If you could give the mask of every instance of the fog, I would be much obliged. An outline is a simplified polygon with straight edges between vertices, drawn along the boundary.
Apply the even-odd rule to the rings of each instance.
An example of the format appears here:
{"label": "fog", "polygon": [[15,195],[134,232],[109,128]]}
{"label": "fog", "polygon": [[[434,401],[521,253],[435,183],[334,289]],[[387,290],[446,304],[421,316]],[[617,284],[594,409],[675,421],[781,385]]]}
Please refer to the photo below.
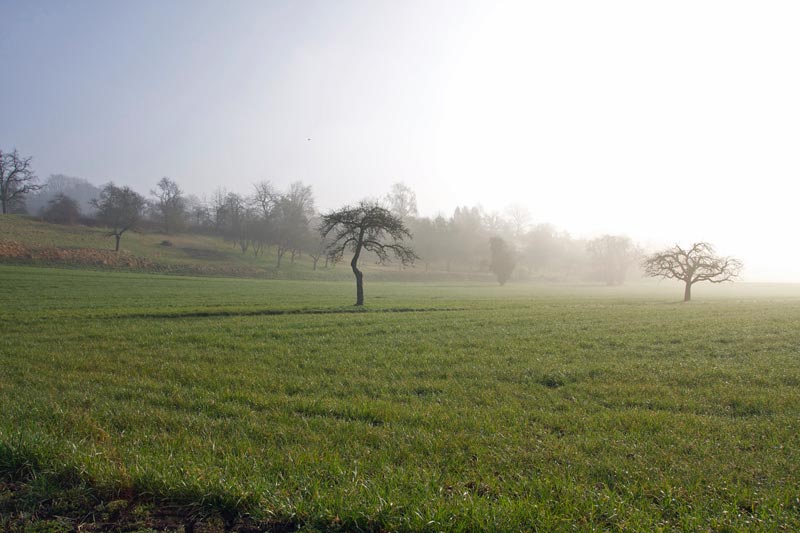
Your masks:
{"label": "fog", "polygon": [[793,2],[549,3],[513,2],[150,2],[127,3],[75,2],[17,2],[3,7],[4,30],[0,35],[0,59],[9,75],[0,86],[0,147],[32,155],[38,175],[65,174],[100,184],[112,179],[146,193],[164,175],[176,180],[188,194],[207,195],[218,187],[250,193],[253,183],[268,179],[283,189],[296,180],[312,186],[321,210],[385,194],[393,182],[403,181],[416,192],[420,215],[452,214],[456,207],[480,205],[487,214],[517,204],[530,210],[533,224],[549,223],[581,240],[605,234],[625,234],[649,249],[706,239],[722,253],[743,259],[747,281],[800,281],[796,206],[800,193],[800,99],[800,72],[796,67],[800,38],[800,5]]}

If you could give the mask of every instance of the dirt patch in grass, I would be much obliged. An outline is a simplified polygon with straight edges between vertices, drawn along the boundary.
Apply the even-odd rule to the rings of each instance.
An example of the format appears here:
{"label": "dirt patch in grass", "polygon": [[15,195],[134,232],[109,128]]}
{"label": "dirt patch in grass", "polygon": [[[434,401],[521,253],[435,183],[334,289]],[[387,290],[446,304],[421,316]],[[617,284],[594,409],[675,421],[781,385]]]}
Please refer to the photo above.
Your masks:
{"label": "dirt patch in grass", "polygon": [[225,253],[216,250],[208,249],[185,247],[179,249],[192,259],[216,261],[223,261],[229,258]]}

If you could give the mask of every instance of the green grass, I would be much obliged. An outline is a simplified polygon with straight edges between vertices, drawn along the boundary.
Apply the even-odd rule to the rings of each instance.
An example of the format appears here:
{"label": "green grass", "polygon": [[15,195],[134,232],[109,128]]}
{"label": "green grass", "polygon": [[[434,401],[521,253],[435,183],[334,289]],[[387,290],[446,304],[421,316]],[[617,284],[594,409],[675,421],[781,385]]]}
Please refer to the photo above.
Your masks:
{"label": "green grass", "polygon": [[[348,264],[325,267],[325,258],[320,259],[317,270],[313,270],[313,260],[306,254],[299,254],[293,263],[288,252],[283,257],[280,268],[277,267],[277,251],[274,246],[263,250],[257,258],[250,247],[245,254],[234,244],[216,236],[186,233],[168,235],[158,232],[126,231],[121,240],[121,258],[113,254],[114,240],[105,228],[80,226],[63,226],[15,215],[0,216],[0,264],[26,265],[175,274],[202,276],[248,277],[265,279],[336,280],[351,280],[352,274]],[[374,278],[385,280],[473,280],[490,281],[493,277],[487,272],[461,272],[425,271],[423,264],[400,268],[396,265],[380,265],[368,255],[363,257],[360,266]],[[24,246],[25,254],[7,254],[3,245],[9,242],[18,243]],[[64,257],[49,252],[64,250],[74,253]],[[165,241],[170,241],[170,246],[161,245]]]}
{"label": "green grass", "polygon": [[800,522],[800,291],[795,287],[696,287],[696,301],[685,305],[676,286],[618,288],[567,286],[367,283],[367,310],[353,313],[353,283],[215,279],[0,266],[0,478],[25,490],[0,492],[0,507],[30,514],[47,507],[49,515],[91,522],[117,499],[136,501],[137,509],[180,508],[227,517],[247,515],[265,527],[315,530],[538,531],[569,530],[799,530]]}

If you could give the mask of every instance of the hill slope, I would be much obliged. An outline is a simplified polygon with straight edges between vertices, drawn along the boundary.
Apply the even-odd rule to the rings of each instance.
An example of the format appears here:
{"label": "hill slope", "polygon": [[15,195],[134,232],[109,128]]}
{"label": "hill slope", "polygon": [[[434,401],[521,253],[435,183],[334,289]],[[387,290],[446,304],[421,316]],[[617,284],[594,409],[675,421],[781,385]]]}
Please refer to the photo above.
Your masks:
{"label": "hill slope", "polygon": [[[277,257],[273,249],[266,250],[257,257],[250,251],[243,253],[238,247],[215,236],[192,234],[167,235],[153,232],[126,232],[121,240],[121,253],[113,252],[114,240],[104,228],[81,226],[60,226],[21,216],[5,215],[0,217],[0,263],[118,270],[211,276],[248,277],[279,279],[312,279],[349,280],[353,276],[347,265],[325,267],[323,258],[315,271],[311,258],[302,254],[292,263],[289,256],[284,256],[281,267],[277,267]],[[396,265],[381,266],[361,261],[371,279],[393,280],[416,279],[465,279],[492,280],[491,275],[484,273],[469,273],[423,272],[423,268],[400,268]]]}

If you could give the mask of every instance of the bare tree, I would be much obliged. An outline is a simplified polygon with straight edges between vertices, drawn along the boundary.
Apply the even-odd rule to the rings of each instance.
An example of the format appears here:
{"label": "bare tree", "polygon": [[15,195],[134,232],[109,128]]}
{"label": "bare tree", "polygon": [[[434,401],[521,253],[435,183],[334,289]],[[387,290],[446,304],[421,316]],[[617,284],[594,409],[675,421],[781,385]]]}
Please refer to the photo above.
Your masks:
{"label": "bare tree", "polygon": [[506,232],[508,224],[498,211],[494,211],[483,214],[483,223],[485,230],[491,234],[498,235],[503,234]]}
{"label": "bare tree", "polygon": [[330,244],[329,239],[321,236],[317,230],[319,228],[321,221],[319,217],[314,217],[309,222],[308,229],[305,238],[305,248],[313,263],[313,271],[317,270],[318,263],[321,258],[326,255],[327,248]]}
{"label": "bare tree", "polygon": [[4,152],[0,149],[0,203],[2,207],[2,214],[6,214],[16,205],[22,202],[25,195],[41,188],[37,183],[37,177],[31,167],[32,157],[22,157],[15,148],[12,152]]}
{"label": "bare tree", "polygon": [[221,232],[226,218],[228,191],[224,188],[220,187],[213,192],[210,204],[211,213],[213,217],[215,231]]}
{"label": "bare tree", "polygon": [[248,203],[241,195],[234,193],[229,193],[222,199],[214,200],[223,202],[215,207],[218,227],[223,239],[232,243],[240,248],[242,255],[246,253],[251,243],[251,239],[249,233],[253,227],[250,222],[253,210],[248,207]]}
{"label": "bare tree", "polygon": [[391,213],[403,220],[407,218],[416,216],[418,212],[417,210],[416,195],[414,191],[403,182],[398,182],[393,184],[390,192],[385,199]]}
{"label": "bare tree", "polygon": [[290,252],[292,264],[306,246],[309,229],[309,220],[314,214],[314,200],[311,186],[306,186],[299,182],[295,182],[290,185],[289,189],[285,194],[277,196],[273,210],[274,242],[277,246],[277,267],[280,268],[282,259],[286,252]]}
{"label": "bare tree", "polygon": [[128,230],[133,228],[139,223],[146,200],[139,194],[128,187],[117,187],[111,182],[103,187],[99,198],[93,201],[93,205],[98,211],[98,219],[112,229],[107,236],[114,236],[116,240],[115,251],[119,252],[121,236]]}
{"label": "bare tree", "polygon": [[187,195],[185,198],[185,209],[188,223],[194,228],[198,230],[208,228],[212,226],[212,212],[208,200],[204,197],[199,197],[195,195]]}
{"label": "bare tree", "polygon": [[176,182],[164,176],[157,184],[156,189],[151,190],[150,194],[156,198],[155,206],[159,213],[162,219],[165,233],[169,234],[179,228],[183,221],[185,202],[180,188]]}
{"label": "bare tree", "polygon": [[271,215],[280,197],[280,195],[275,189],[271,182],[265,180],[254,184],[254,188],[255,190],[252,199],[253,203],[257,206],[260,211],[263,218],[268,219]]}
{"label": "bare tree", "polygon": [[735,258],[717,256],[712,245],[704,242],[694,243],[689,249],[684,249],[677,245],[673,247],[646,257],[642,264],[645,274],[649,276],[680,280],[685,282],[684,301],[691,301],[691,286],[696,282],[707,281],[713,283],[720,283],[737,279],[742,268],[742,263]]}
{"label": "bare tree", "polygon": [[524,206],[520,204],[510,204],[505,210],[515,237],[523,235],[528,228],[532,217],[530,211]]}
{"label": "bare tree", "polygon": [[356,307],[364,304],[363,274],[358,267],[358,261],[363,251],[375,253],[380,263],[385,263],[389,258],[390,253],[399,259],[402,264],[411,264],[417,257],[413,250],[403,244],[403,240],[413,238],[402,220],[388,210],[374,203],[362,202],[354,207],[348,206],[322,216],[322,221],[319,229],[323,238],[330,237],[331,243],[327,248],[330,258],[335,261],[340,260],[347,249],[352,251],[351,267],[356,279],[357,298]]}

